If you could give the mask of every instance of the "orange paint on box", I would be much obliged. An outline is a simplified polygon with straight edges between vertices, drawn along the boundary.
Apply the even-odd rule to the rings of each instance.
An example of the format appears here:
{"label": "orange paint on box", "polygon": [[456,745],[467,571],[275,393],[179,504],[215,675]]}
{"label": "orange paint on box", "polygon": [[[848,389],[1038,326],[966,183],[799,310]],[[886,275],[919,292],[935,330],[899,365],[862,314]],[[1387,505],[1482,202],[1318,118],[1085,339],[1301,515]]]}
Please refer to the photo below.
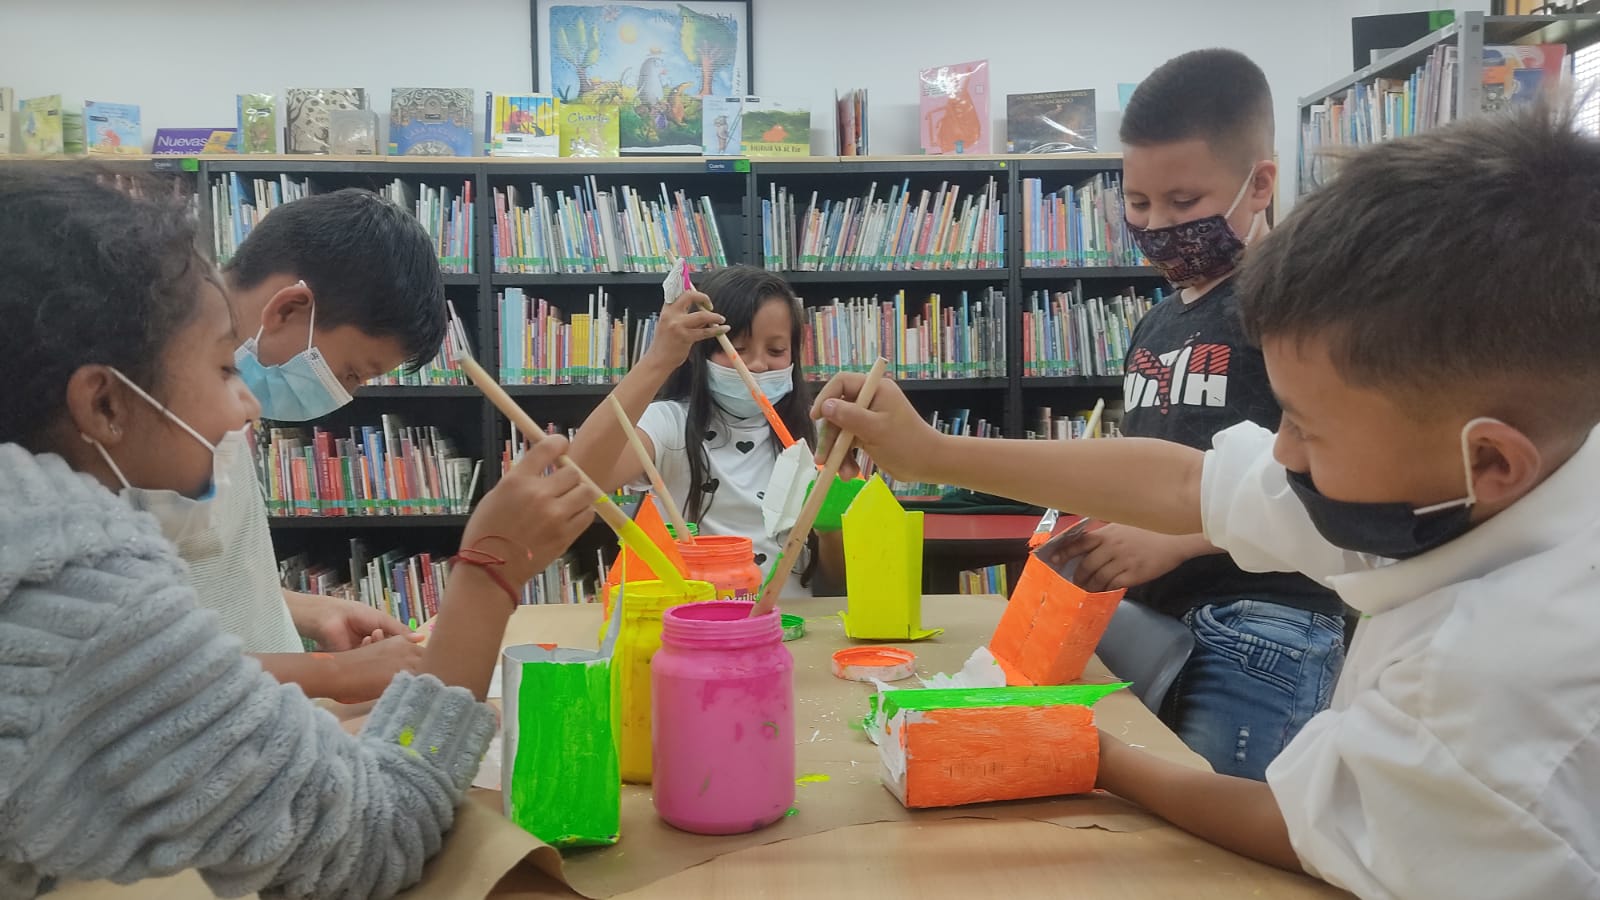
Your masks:
{"label": "orange paint on box", "polygon": [[1098,738],[1092,709],[1080,705],[929,710],[908,717],[897,737],[906,757],[904,782],[888,785],[908,808],[929,808],[1080,793],[1094,789],[1098,766]]}
{"label": "orange paint on box", "polygon": [[1087,592],[1055,571],[1034,554],[1028,560],[988,648],[1005,673],[1009,685],[1062,685],[1080,678],[1126,589],[1095,593]]}

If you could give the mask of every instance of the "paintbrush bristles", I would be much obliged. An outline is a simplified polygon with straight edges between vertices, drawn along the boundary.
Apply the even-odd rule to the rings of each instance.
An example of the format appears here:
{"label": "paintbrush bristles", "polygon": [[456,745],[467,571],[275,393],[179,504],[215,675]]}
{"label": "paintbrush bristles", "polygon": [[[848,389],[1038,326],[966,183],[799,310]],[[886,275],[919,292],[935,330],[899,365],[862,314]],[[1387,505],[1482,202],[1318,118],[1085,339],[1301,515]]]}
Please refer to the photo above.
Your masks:
{"label": "paintbrush bristles", "polygon": [[676,533],[676,540],[680,543],[694,545],[694,538],[682,513],[665,484],[650,454],[641,441],[633,424],[619,400],[612,394],[607,396],[607,403],[612,409],[629,443],[640,462],[661,504],[666,510],[669,519]]}
{"label": "paintbrush bristles", "polygon": [[[801,547],[808,538],[816,518],[845,458],[852,449],[855,434],[843,429],[838,435],[813,488],[775,563],[780,568],[773,572],[750,615],[757,616],[770,612],[779,597]],[[887,361],[880,356],[874,363],[861,388],[855,402],[864,407],[869,407],[887,366]]]}

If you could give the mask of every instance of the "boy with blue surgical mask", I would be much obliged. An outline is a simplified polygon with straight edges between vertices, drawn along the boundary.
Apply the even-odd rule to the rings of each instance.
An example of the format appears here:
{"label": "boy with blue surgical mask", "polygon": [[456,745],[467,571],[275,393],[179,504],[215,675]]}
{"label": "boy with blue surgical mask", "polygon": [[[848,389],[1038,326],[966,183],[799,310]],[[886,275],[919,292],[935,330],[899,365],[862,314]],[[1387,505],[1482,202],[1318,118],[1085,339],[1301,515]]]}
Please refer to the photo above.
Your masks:
{"label": "boy with blue surgical mask", "polygon": [[[442,279],[433,244],[411,214],[368,191],[348,189],[287,203],[257,225],[222,271],[236,327],[246,339],[234,355],[239,377],[260,404],[262,419],[299,423],[323,417],[349,402],[360,385],[403,364],[418,365],[434,357],[443,340],[447,318]],[[250,452],[228,454],[227,478],[210,501],[209,530],[164,523],[164,530],[190,564],[200,604],[219,612],[225,630],[237,635],[275,678],[300,685],[308,695],[356,703],[377,697],[398,671],[416,671],[422,648],[404,624],[359,602],[287,591],[281,586],[263,498]],[[304,654],[302,638],[312,640],[320,650],[347,652]]]}
{"label": "boy with blue surgical mask", "polygon": [[1284,416],[1276,434],[1249,422],[1222,431],[1208,451],[1152,440],[1067,442],[979,441],[932,434],[892,382],[882,384],[868,409],[855,404],[861,378],[840,375],[816,407],[835,428],[849,429],[884,468],[903,477],[963,485],[1171,534],[1202,533],[1248,571],[1299,571],[1329,586],[1363,615],[1328,709],[1316,715],[1267,768],[1265,784],[1165,762],[1102,733],[1097,786],[1144,806],[1182,829],[1252,858],[1315,875],[1365,898],[1600,897],[1600,591],[1600,153],[1600,141],[1578,133],[1572,115],[1541,106],[1520,113],[1480,116],[1367,149],[1342,161],[1338,177],[1301,200],[1282,226],[1253,246],[1240,274],[1239,311],[1248,338],[1260,347]]}
{"label": "boy with blue surgical mask", "polygon": [[[1270,87],[1258,66],[1236,51],[1215,49],[1186,53],[1163,64],[1139,85],[1126,107],[1121,127],[1126,215],[1131,237],[1177,290],[1138,323],[1129,346],[1121,431],[1127,436],[1156,438],[1205,449],[1217,433],[1246,420],[1272,429],[1282,414],[1267,379],[1262,353],[1245,339],[1238,312],[1235,274],[1250,245],[1268,232],[1263,214],[1275,191],[1277,169],[1272,157],[1273,121]],[[1163,705],[1162,719],[1218,772],[1256,779],[1308,720],[1325,706],[1344,659],[1342,604],[1330,590],[1297,573],[1247,573],[1200,535],[1172,536],[1112,523],[1063,547],[1062,556],[1080,556],[1076,577],[1088,590],[1128,589],[1128,598],[1182,622],[1194,636],[1194,649]]]}

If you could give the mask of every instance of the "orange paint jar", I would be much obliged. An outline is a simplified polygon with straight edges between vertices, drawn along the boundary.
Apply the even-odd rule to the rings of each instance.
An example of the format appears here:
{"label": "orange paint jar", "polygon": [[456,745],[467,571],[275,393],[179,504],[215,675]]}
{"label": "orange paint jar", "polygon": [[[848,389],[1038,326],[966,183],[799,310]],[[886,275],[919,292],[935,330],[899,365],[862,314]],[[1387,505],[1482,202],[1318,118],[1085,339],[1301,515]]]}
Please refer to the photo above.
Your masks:
{"label": "orange paint jar", "polygon": [[687,568],[687,579],[708,582],[715,586],[717,600],[754,600],[759,592],[763,578],[761,570],[754,560],[753,542],[750,538],[738,536],[698,536],[693,544],[678,544],[678,548]]}

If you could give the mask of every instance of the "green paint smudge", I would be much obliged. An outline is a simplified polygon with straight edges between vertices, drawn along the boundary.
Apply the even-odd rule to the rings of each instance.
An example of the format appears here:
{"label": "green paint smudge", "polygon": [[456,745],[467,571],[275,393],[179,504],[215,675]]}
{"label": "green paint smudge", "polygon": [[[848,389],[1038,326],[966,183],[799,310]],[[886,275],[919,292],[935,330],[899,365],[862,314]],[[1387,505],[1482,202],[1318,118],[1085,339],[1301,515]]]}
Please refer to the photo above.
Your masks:
{"label": "green paint smudge", "polygon": [[798,814],[798,810],[794,807],[790,807],[785,813],[785,817],[792,817]]}
{"label": "green paint smudge", "polygon": [[768,720],[761,725],[764,730],[770,731],[770,738],[777,738],[781,732],[776,722]]}
{"label": "green paint smudge", "polygon": [[831,781],[830,776],[820,773],[808,773],[802,775],[796,779],[796,784],[801,785],[817,783],[822,783]]}
{"label": "green paint smudge", "polygon": [[415,729],[410,726],[405,726],[399,733],[397,741],[400,746],[409,748],[415,739]]}

